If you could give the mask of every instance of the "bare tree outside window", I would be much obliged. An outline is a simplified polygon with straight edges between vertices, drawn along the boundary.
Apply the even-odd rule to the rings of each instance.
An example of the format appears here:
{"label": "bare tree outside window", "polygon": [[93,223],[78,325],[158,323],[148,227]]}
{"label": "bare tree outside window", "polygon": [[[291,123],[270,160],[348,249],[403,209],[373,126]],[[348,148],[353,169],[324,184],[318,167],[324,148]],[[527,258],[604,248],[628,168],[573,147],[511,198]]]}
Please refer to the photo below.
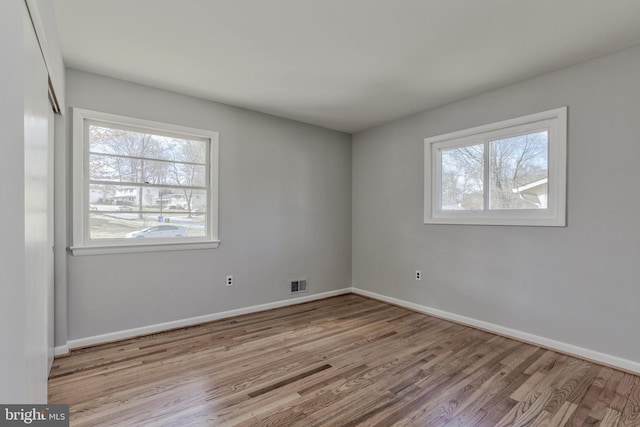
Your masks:
{"label": "bare tree outside window", "polygon": [[455,148],[442,150],[442,210],[483,210],[484,152],[484,144],[477,144]]}
{"label": "bare tree outside window", "polygon": [[175,183],[182,187],[188,216],[191,217],[193,208],[194,194],[193,186],[203,186],[206,179],[206,171],[203,165],[206,163],[206,145],[198,141],[185,141],[172,149],[172,155],[178,153],[181,160],[186,163],[179,163],[175,157],[171,170],[171,176]]}
{"label": "bare tree outside window", "polygon": [[539,203],[517,191],[518,188],[541,180],[548,177],[548,131],[543,131],[489,142],[489,147],[490,209],[535,209],[543,207]]}

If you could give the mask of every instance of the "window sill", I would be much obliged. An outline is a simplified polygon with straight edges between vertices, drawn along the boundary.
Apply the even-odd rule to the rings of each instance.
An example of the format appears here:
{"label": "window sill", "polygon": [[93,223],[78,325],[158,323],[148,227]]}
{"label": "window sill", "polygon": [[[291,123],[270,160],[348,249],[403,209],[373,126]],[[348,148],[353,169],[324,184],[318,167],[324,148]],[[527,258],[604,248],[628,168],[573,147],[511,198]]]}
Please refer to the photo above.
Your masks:
{"label": "window sill", "polygon": [[92,246],[76,246],[68,248],[68,251],[74,256],[100,255],[119,254],[131,253],[156,252],[191,250],[214,249],[219,247],[221,241],[208,241],[204,242],[165,243],[135,244],[137,245],[114,245]]}
{"label": "window sill", "polygon": [[478,225],[501,226],[522,226],[545,227],[567,227],[564,218],[525,218],[527,217],[517,218],[475,217],[470,218],[452,217],[432,217],[430,218],[425,218],[424,223],[427,224],[464,225]]}

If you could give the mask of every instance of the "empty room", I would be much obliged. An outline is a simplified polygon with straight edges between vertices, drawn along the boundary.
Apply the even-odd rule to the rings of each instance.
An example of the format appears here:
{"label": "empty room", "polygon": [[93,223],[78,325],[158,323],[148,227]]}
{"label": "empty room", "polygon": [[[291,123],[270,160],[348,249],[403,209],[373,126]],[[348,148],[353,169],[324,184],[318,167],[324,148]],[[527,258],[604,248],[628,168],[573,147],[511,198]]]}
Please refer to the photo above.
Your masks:
{"label": "empty room", "polygon": [[0,299],[0,425],[96,426],[640,426],[640,106],[640,2],[633,0],[134,0],[3,0],[0,4],[2,178],[4,196]]}

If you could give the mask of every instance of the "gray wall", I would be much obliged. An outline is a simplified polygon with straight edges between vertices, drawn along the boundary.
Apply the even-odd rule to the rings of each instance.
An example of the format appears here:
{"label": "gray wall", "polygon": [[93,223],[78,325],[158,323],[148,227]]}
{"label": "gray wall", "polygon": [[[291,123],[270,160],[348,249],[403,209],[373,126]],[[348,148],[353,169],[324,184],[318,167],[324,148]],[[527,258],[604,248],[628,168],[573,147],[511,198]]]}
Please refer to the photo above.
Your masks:
{"label": "gray wall", "polygon": [[[67,105],[220,132],[220,163],[219,236],[222,242],[218,249],[171,252],[92,256],[68,256],[68,336],[71,340],[293,298],[288,292],[288,280],[309,277],[309,295],[349,287],[351,279],[351,135],[337,132],[135,84],[70,69],[67,73]],[[227,288],[224,283],[226,274],[234,274],[235,286]]]}
{"label": "gray wall", "polygon": [[[640,46],[406,118],[353,136],[353,286],[381,294],[640,362],[640,342],[637,338],[637,328],[640,323],[640,171]],[[492,226],[423,225],[423,138],[558,107],[569,106],[568,189],[568,228]],[[414,281],[414,270],[423,270],[423,281]]]}

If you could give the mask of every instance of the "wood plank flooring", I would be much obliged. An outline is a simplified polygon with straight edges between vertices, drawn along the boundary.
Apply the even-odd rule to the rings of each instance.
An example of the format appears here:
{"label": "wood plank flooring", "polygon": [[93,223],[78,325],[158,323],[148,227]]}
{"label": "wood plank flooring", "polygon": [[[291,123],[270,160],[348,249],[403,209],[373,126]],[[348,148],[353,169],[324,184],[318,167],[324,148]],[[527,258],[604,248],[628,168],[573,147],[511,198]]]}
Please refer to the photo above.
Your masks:
{"label": "wood plank flooring", "polygon": [[640,426],[640,377],[352,294],[323,300],[79,350],[55,360],[49,383],[49,403],[70,403],[71,426],[445,426]]}

